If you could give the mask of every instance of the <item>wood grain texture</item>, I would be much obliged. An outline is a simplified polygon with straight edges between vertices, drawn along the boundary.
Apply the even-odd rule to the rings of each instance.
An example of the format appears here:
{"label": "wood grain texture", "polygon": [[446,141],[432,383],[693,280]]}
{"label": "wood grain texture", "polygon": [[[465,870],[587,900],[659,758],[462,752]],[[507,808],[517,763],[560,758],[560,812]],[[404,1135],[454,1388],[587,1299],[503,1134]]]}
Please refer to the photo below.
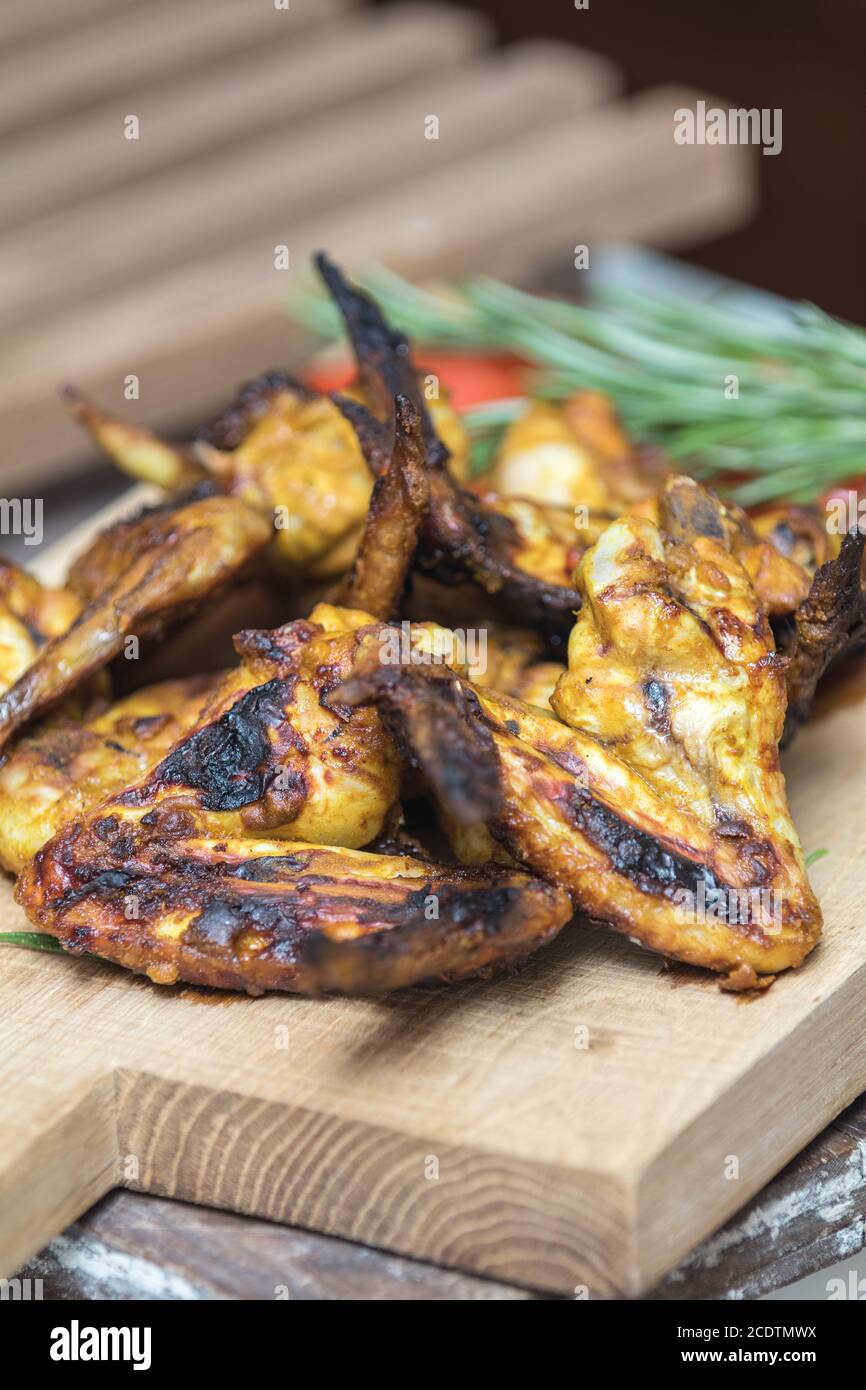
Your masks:
{"label": "wood grain texture", "polygon": [[[156,986],[101,963],[7,950],[0,953],[0,1051],[10,1071],[0,1099],[8,1134],[23,1103],[29,1135],[54,1094],[59,1108],[79,1081],[91,1095],[97,1078],[117,1143],[117,1165],[100,1180],[323,1230],[497,1279],[567,1293],[585,1284],[594,1296],[642,1294],[733,1213],[865,1087],[866,938],[862,918],[864,844],[861,766],[866,737],[860,708],[839,708],[805,730],[788,762],[792,806],[806,848],[831,847],[812,874],[826,917],[826,938],[809,962],[752,1003],[724,994],[697,972],[674,971],[599,927],[574,926],[512,977],[442,989],[414,990],[379,1001],[251,999]],[[93,1191],[67,1191],[62,1222],[44,1203],[48,1170],[37,1169],[37,1182],[14,1145],[0,1171],[6,1189],[0,1257],[9,1272],[93,1200]],[[10,927],[24,923],[10,899],[2,917]]]}
{"label": "wood grain texture", "polygon": [[[0,352],[0,414],[5,436],[4,487],[32,476],[32,460],[39,459],[41,468],[70,466],[81,450],[57,399],[57,383],[71,378],[132,418],[172,427],[206,416],[225,395],[226,385],[299,353],[299,338],[290,332],[283,307],[294,286],[307,278],[310,252],[324,245],[351,267],[377,258],[412,276],[462,273],[475,268],[523,281],[527,266],[551,258],[571,266],[576,242],[629,237],[674,248],[742,221],[753,204],[753,152],[741,146],[680,147],[671,140],[672,112],[695,96],[681,89],[663,89],[535,127],[531,112],[506,148],[486,148],[435,169],[408,167],[392,186],[302,219],[275,221],[236,246],[159,273],[17,334]],[[142,395],[133,407],[121,399],[126,374],[139,375]],[[274,246],[290,245],[291,269],[274,269]],[[556,81],[568,83],[567,64]]]}
{"label": "wood grain texture", "polygon": [[[29,1254],[47,1230],[60,1229],[115,1185],[117,1172],[114,1084],[112,1076],[101,1067],[76,1069],[59,1089],[53,1067],[41,1076],[39,1050],[22,1039],[19,1051],[5,1058],[0,1080],[0,1203],[3,1257],[8,1271]],[[29,1194],[26,1203],[18,1201],[22,1190]]]}
{"label": "wood grain texture", "polygon": [[514,1287],[453,1272],[324,1235],[167,1200],[121,1191],[111,1194],[31,1262],[20,1276],[42,1280],[45,1299],[213,1300],[490,1301],[527,1301],[539,1296]]}
{"label": "wood grain texture", "polygon": [[[533,1298],[539,1295],[492,1281],[476,1279],[316,1233],[128,1191],[118,1191],[105,1198],[18,1272],[22,1278],[42,1278],[44,1298],[148,1299],[158,1297],[204,1299],[274,1298],[276,1289],[293,1299],[457,1300],[464,1301]],[[653,1300],[755,1299],[866,1249],[866,1096],[861,1096],[731,1221],[701,1245],[647,1297]]]}

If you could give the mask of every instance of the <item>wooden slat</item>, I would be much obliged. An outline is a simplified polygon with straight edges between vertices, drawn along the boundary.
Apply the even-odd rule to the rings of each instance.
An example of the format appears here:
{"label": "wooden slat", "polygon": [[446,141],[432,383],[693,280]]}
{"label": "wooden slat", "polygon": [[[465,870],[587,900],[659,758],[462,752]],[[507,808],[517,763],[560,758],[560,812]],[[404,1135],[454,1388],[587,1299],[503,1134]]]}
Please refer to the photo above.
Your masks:
{"label": "wooden slat", "polygon": [[298,32],[331,18],[353,0],[293,0],[288,10],[276,10],[272,3],[251,4],[244,0],[148,0],[148,4],[122,7],[97,21],[0,56],[0,134],[43,122],[127,90],[131,85],[153,80],[161,82],[221,59],[230,61],[245,50],[279,40],[288,31]]}
{"label": "wooden slat", "polygon": [[[7,227],[74,204],[114,186],[133,181],[256,134],[299,124],[324,111],[342,108],[363,95],[417,79],[423,73],[455,63],[481,48],[491,31],[476,13],[436,4],[401,4],[380,12],[364,11],[306,35],[281,34],[266,48],[242,55],[230,67],[204,71],[168,88],[133,90],[97,109],[6,141],[3,157],[3,197],[0,206],[0,227]],[[613,84],[613,70],[602,59],[574,69],[588,93],[606,94]],[[136,143],[121,138],[123,116],[131,111],[139,116],[142,137]]]}
{"label": "wooden slat", "polygon": [[62,0],[61,5],[54,0],[3,0],[0,10],[0,48],[6,49],[17,43],[23,43],[37,39],[48,33],[56,34],[81,24],[97,20],[124,6],[136,5],[140,0]]}
{"label": "wooden slat", "polygon": [[[400,90],[357,100],[349,109],[323,115],[299,132],[279,130],[130,188],[125,188],[0,236],[0,324],[5,328],[103,296],[160,270],[226,247],[268,224],[283,225],[289,241],[292,227],[329,206],[340,206],[388,187],[404,172],[427,176],[479,150],[504,145],[540,123],[574,113],[595,100],[597,89],[578,80],[585,68],[569,49],[529,45],[506,60],[494,54],[453,70],[420,74]],[[432,113],[440,122],[439,139],[425,139],[425,121]]]}
{"label": "wooden slat", "polygon": [[[520,279],[530,256],[549,255],[571,265],[573,244],[597,237],[632,237],[674,248],[741,222],[753,207],[752,152],[737,146],[676,146],[671,137],[673,109],[694,100],[694,92],[664,88],[513,137],[504,150],[490,150],[438,171],[418,173],[387,191],[297,225],[288,220],[227,253],[196,261],[100,304],[94,303],[24,336],[0,354],[0,416],[6,441],[4,471],[10,481],[32,476],[34,461],[57,467],[74,459],[80,445],[56,400],[57,383],[72,376],[137,419],[179,424],[199,417],[225,396],[228,385],[291,355],[292,336],[281,306],[295,282],[306,277],[309,251],[325,244],[355,267],[376,256],[416,277],[481,268]],[[122,377],[130,371],[140,374],[143,394],[135,407],[121,400]],[[284,239],[291,243],[292,271],[274,271],[273,246]]]}

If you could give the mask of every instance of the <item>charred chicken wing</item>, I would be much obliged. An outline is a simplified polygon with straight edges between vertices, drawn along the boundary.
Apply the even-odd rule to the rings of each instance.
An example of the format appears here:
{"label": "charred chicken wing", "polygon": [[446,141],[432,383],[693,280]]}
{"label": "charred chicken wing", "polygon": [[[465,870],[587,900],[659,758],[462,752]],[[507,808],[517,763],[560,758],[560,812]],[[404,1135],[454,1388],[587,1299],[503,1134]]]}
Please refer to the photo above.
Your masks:
{"label": "charred chicken wing", "polygon": [[[242,666],[228,675],[195,725],[149,772],[66,827],[38,852],[19,879],[18,896],[31,918],[74,951],[91,951],[168,984],[180,979],[232,989],[370,992],[433,978],[454,979],[517,960],[548,940],[570,916],[570,901],[564,892],[513,870],[484,867],[475,872],[433,864],[415,857],[352,852],[380,836],[397,807],[400,768],[392,741],[374,710],[355,710],[325,699],[365,649],[377,660],[382,628],[361,614],[321,606],[312,620],[272,632],[241,634]],[[476,787],[477,813],[490,813],[499,788],[488,778],[486,800]]]}
{"label": "charred chicken wing", "polygon": [[496,598],[509,615],[557,634],[567,630],[578,598],[570,582],[571,571],[581,551],[572,509],[549,507],[530,499],[500,499],[491,494],[480,499],[461,485],[455,470],[443,420],[425,400],[407,339],[390,327],[373,299],[348,283],[328,258],[320,257],[318,263],[343,317],[357,361],[361,398],[341,396],[334,398],[355,428],[372,473],[379,474],[387,457],[392,403],[396,394],[407,395],[419,412],[429,474],[430,504],[415,562],[422,571],[449,585],[469,580]]}
{"label": "charred chicken wing", "polygon": [[518,961],[552,938],[571,914],[565,893],[524,873],[503,869],[456,870],[407,856],[385,855],[285,841],[207,841],[164,830],[156,834],[140,821],[127,832],[123,859],[114,854],[101,816],[74,835],[67,831],[49,844],[23,873],[16,893],[33,920],[75,952],[89,951],[168,984],[180,980],[255,993],[270,989],[306,993],[374,993],[431,980],[454,980]]}
{"label": "charred chicken wing", "polygon": [[[72,413],[116,464],[130,475],[170,488],[186,485],[194,476],[208,477],[274,521],[273,549],[282,567],[291,574],[326,580],[336,578],[350,568],[362,532],[374,481],[351,425],[333,402],[284,372],[271,372],[249,383],[231,408],[192,446],[174,446],[148,431],[115,420],[76,392],[65,393]],[[360,302],[326,256],[316,258],[320,272],[352,325],[355,344],[360,343],[358,380],[347,390],[350,398],[386,416],[392,412],[394,397],[402,393],[416,399],[419,378],[414,366],[392,373],[357,310]],[[456,475],[464,477],[468,462],[468,439],[444,392],[423,411],[424,428],[447,441]],[[390,442],[384,439],[376,473],[383,471],[390,456]]]}
{"label": "charred chicken wing", "polygon": [[184,618],[243,568],[267,544],[272,531],[264,518],[241,501],[206,491],[153,509],[104,531],[70,570],[67,585],[82,609],[68,628],[48,642],[0,699],[0,749],[28,721],[47,710],[121,651],[126,636],[149,636]]}
{"label": "charred chicken wing", "polygon": [[[584,601],[569,642],[569,666],[551,701],[559,720],[430,668],[374,670],[368,665],[335,695],[348,702],[371,700],[385,707],[451,813],[459,806],[467,766],[496,766],[502,792],[501,809],[486,826],[515,858],[571,892],[576,908],[669,956],[726,973],[739,985],[800,963],[820,936],[821,913],[808,884],[799,843],[787,807],[778,751],[785,711],[784,662],[776,655],[770,626],[744,569],[725,545],[703,534],[675,539],[644,517],[624,517],[611,525],[581,563],[578,581]],[[452,742],[430,733],[449,719]],[[444,765],[446,752],[462,772],[457,779]]]}

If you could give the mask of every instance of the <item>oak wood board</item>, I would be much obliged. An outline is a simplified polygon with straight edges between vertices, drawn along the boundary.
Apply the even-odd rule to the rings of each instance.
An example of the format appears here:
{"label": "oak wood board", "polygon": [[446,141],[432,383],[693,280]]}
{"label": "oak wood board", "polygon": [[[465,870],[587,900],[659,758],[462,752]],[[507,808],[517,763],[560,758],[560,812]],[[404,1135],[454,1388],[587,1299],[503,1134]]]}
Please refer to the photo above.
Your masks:
{"label": "oak wood board", "polygon": [[[830,849],[811,871],[825,915],[825,939],[809,961],[755,1000],[721,993],[711,977],[666,964],[600,927],[577,922],[515,974],[491,981],[408,991],[379,1001],[255,999],[182,987],[162,988],[104,963],[11,949],[0,950],[0,1269],[9,1274],[112,1187],[123,1186],[332,1233],[497,1280],[560,1293],[635,1296],[649,1289],[748,1200],[866,1086],[866,932],[862,918],[865,725],[862,706],[850,704],[827,713],[804,731],[785,760],[792,807],[806,849]],[[39,562],[55,575],[83,539],[80,532]],[[28,925],[4,882],[1,919],[7,931]]]}

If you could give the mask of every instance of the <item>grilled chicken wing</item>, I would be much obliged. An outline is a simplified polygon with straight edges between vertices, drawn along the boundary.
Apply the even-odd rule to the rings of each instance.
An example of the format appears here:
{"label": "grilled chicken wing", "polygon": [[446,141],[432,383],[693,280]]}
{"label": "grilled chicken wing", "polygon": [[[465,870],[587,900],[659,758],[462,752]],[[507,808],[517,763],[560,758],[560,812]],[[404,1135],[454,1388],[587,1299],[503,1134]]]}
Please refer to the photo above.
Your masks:
{"label": "grilled chicken wing", "polygon": [[492,465],[483,480],[484,487],[504,497],[522,497],[573,511],[575,507],[585,508],[596,519],[609,522],[634,503],[656,493],[659,480],[640,467],[634,449],[624,433],[608,398],[597,391],[580,391],[560,404],[533,400],[524,414],[507,428]]}
{"label": "grilled chicken wing", "polygon": [[[285,372],[271,372],[249,383],[232,406],[192,446],[173,446],[149,432],[114,419],[74,391],[65,394],[73,415],[120,468],[131,475],[170,488],[186,485],[196,475],[208,477],[276,522],[273,549],[282,567],[291,574],[329,581],[350,568],[363,530],[374,481],[353,429],[336,405]],[[362,344],[358,378],[348,396],[388,416],[397,394],[418,395],[418,375],[413,365],[396,373],[379,367],[383,357],[366,323],[360,321],[349,287],[324,255],[316,259],[326,283],[352,321]],[[423,412],[424,427],[447,442],[456,476],[466,476],[469,449],[466,432],[443,392]],[[391,452],[390,436],[383,440],[376,473],[383,471]]]}
{"label": "grilled chicken wing", "polygon": [[22,725],[54,704],[121,651],[125,637],[152,635],[185,617],[237,573],[266,545],[272,533],[266,519],[239,500],[213,493],[207,486],[204,492],[151,509],[104,531],[72,567],[67,583],[82,609],[69,628],[46,644],[0,700],[0,749]]}
{"label": "grilled chicken wing", "polygon": [[268,834],[350,847],[363,846],[381,832],[398,800],[400,769],[393,747],[374,712],[333,712],[323,707],[320,697],[342,678],[366,640],[375,645],[377,629],[369,615],[319,606],[308,621],[297,621],[270,632],[245,631],[235,640],[242,664],[226,675],[193,727],[142,780],[127,787],[105,813],[117,820],[118,832],[144,814],[170,827],[178,819],[197,834],[221,837]]}
{"label": "grilled chicken wing", "polygon": [[454,980],[516,962],[552,938],[570,915],[568,895],[526,874],[505,869],[466,870],[433,865],[409,856],[391,856],[291,842],[206,841],[163,829],[155,833],[139,820],[119,857],[97,819],[86,822],[78,835],[66,831],[42,850],[20,879],[16,894],[35,923],[59,938],[68,951],[94,953],[169,985],[179,980],[254,993],[265,991],[374,993],[432,980]]}
{"label": "grilled chicken wing", "polygon": [[191,727],[206,700],[215,690],[218,678],[210,676],[168,681],[143,689],[82,721],[58,716],[16,742],[0,768],[0,866],[16,874],[48,839],[99,801],[136,780]]}
{"label": "grilled chicken wing", "polygon": [[[383,628],[367,615],[321,606],[310,620],[266,633],[248,632],[238,638],[242,667],[228,675],[192,729],[145,775],[62,829],[23,870],[16,893],[32,919],[74,951],[91,951],[168,984],[182,980],[234,989],[371,992],[434,978],[455,979],[517,960],[548,940],[571,915],[568,895],[517,871],[487,867],[474,872],[432,864],[416,857],[353,852],[381,835],[397,806],[400,766],[391,740],[374,710],[352,710],[326,698],[364,651],[378,661]],[[474,791],[477,814],[490,814],[499,790],[492,780]]]}
{"label": "grilled chicken wing", "polygon": [[171,489],[185,485],[191,476],[208,477],[277,524],[272,533],[272,552],[286,571],[327,580],[343,573],[352,562],[373,486],[352,429],[332,403],[285,374],[272,373],[246,385],[238,401],[195,445],[173,446],[152,433],[108,416],[95,405],[75,394],[72,407],[74,415],[117,466],[130,475]]}
{"label": "grilled chicken wing", "polygon": [[81,603],[73,593],[64,589],[49,589],[42,586],[36,578],[21,570],[10,561],[0,558],[0,690],[6,691],[32,663],[38,652],[48,641],[65,633],[80,613]]}
{"label": "grilled chicken wing", "polygon": [[399,394],[395,399],[395,432],[390,461],[375,482],[363,534],[351,569],[338,588],[333,602],[351,608],[362,609],[385,620],[394,617],[417,543],[419,529],[429,504],[429,489],[419,415],[407,397]]}
{"label": "grilled chicken wing", "polygon": [[[272,548],[281,569],[290,575],[327,581],[343,574],[351,565],[363,529],[374,481],[352,428],[334,403],[286,375],[275,373],[247,385],[238,403],[193,446],[173,447],[152,434],[103,415],[93,403],[78,401],[74,414],[117,465],[132,476],[168,486],[184,485],[195,468],[277,522]],[[459,457],[468,455],[456,417],[445,402],[431,406],[438,428],[454,439]]]}
{"label": "grilled chicken wing", "polygon": [[866,612],[861,575],[866,535],[856,529],[844,537],[838,555],[820,566],[816,571],[806,598],[795,610],[786,648],[788,663],[786,675],[789,699],[784,742],[789,742],[798,727],[809,718],[818,682],[834,659],[866,646]]}
{"label": "grilled chicken wing", "polygon": [[328,258],[318,257],[318,264],[341,312],[358,364],[361,399],[337,395],[334,399],[355,428],[372,472],[379,473],[388,454],[390,423],[387,418],[395,394],[407,395],[419,412],[429,474],[430,504],[415,562],[422,571],[449,585],[469,580],[496,598],[509,614],[556,634],[567,631],[578,597],[569,579],[582,548],[571,508],[552,508],[524,498],[499,499],[490,493],[481,500],[461,485],[450,460],[449,442],[440,418],[423,398],[407,338],[390,328],[374,300],[348,283]]}
{"label": "grilled chicken wing", "polygon": [[[655,951],[730,974],[738,985],[800,963],[820,936],[821,913],[808,885],[798,840],[788,812],[777,750],[785,713],[784,663],[775,653],[771,629],[745,571],[725,545],[703,534],[674,540],[645,518],[624,517],[611,525],[581,563],[578,580],[584,601],[569,642],[569,671],[560,679],[552,703],[559,720],[430,668],[374,670],[369,664],[332,697],[350,703],[374,700],[388,709],[440,797],[454,814],[459,805],[461,782],[450,777],[443,754],[462,768],[496,765],[502,790],[502,810],[486,823],[496,838],[521,862],[570,890],[577,909],[612,925]],[[448,718],[453,737],[451,744],[429,733]]]}

